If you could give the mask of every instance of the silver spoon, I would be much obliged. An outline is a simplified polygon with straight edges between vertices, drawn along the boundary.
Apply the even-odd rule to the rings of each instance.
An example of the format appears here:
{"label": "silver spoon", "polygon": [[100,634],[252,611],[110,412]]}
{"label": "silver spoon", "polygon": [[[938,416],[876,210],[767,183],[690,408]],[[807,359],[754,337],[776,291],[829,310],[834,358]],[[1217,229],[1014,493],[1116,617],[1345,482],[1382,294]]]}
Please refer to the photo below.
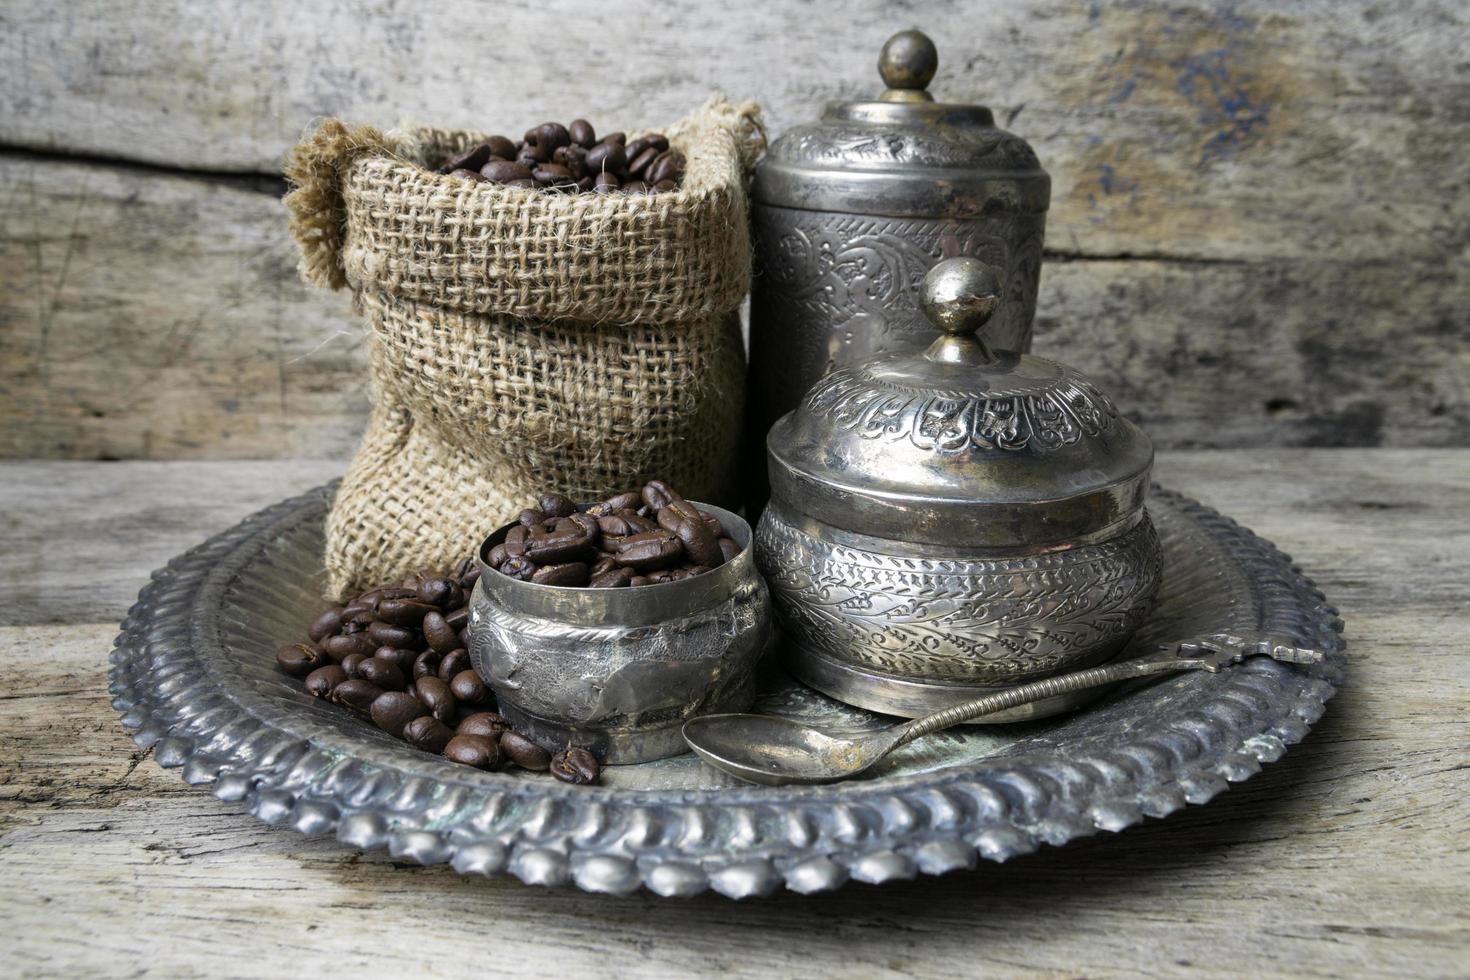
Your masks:
{"label": "silver spoon", "polygon": [[1250,657],[1263,656],[1290,663],[1320,663],[1326,658],[1322,652],[1293,646],[1266,635],[1245,638],[1224,633],[1163,645],[1164,655],[1097,667],[1011,688],[879,731],[846,737],[830,735],[787,718],[750,714],[716,714],[691,718],[681,729],[687,744],[708,764],[741,779],[771,785],[829,783],[863,773],[895,749],[925,735],[992,713],[1049,697],[1156,673],[1189,670],[1217,671]]}

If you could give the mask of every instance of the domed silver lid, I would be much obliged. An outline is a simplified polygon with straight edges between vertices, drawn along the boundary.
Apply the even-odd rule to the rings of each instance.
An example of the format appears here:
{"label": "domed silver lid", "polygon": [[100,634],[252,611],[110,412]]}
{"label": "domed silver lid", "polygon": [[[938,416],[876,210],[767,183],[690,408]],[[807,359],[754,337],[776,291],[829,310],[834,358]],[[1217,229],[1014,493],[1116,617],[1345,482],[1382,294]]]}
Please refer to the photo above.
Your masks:
{"label": "domed silver lid", "polygon": [[1045,212],[1049,204],[1050,180],[1027,141],[996,127],[989,107],[935,102],[926,88],[937,70],[938,56],[933,42],[918,30],[898,32],[885,44],[878,66],[887,89],[874,101],[830,102],[817,122],[794,127],[774,142],[755,172],[754,197],[762,203],[803,209],[873,215],[977,217],[1009,212]]}
{"label": "domed silver lid", "polygon": [[1132,525],[1141,512],[1154,454],[1149,440],[1090,379],[1069,367],[1039,356],[992,350],[979,333],[1000,303],[1001,283],[995,269],[971,257],[941,261],[924,277],[922,311],[942,334],[923,353],[887,353],[827,375],[770,431],[767,442],[773,502],[834,528],[897,541],[943,546],[1043,550],[1104,539]]}

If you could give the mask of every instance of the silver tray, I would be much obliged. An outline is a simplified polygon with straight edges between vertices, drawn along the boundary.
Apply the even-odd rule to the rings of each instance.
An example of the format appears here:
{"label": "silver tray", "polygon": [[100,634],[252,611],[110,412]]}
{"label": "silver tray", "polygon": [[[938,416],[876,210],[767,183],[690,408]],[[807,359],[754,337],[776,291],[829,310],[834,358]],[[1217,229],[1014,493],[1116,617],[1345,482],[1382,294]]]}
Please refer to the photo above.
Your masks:
{"label": "silver tray", "polygon": [[[926,738],[895,753],[870,779],[821,787],[758,787],[737,783],[700,764],[693,755],[606,770],[600,787],[574,787],[541,774],[479,772],[425,754],[314,698],[274,668],[274,648],[296,636],[320,604],[322,531],[331,485],[264,510],[157,571],[124,621],[112,655],[111,690],[124,727],[159,762],[268,822],[426,864],[448,862],[460,873],[511,874],[530,884],[574,884],[590,891],[688,896],[710,888],[731,898],[766,894],[781,886],[804,893],[834,888],[851,879],[873,883],[973,867],[979,859],[999,861],[1103,830],[1113,831],[1211,799],[1230,783],[1245,780],[1304,736],[1341,680],[1341,657],[1317,666],[1286,665],[1260,658],[1221,674],[1189,673],[1121,689],[1079,714],[1023,725],[955,729]],[[1287,556],[1236,523],[1181,495],[1155,488],[1149,504],[1165,549],[1161,601],[1132,644],[1133,650],[1202,633],[1264,630],[1335,653],[1344,649],[1337,614]],[[834,730],[862,730],[891,721],[823,698],[772,669],[756,710],[805,718]]]}

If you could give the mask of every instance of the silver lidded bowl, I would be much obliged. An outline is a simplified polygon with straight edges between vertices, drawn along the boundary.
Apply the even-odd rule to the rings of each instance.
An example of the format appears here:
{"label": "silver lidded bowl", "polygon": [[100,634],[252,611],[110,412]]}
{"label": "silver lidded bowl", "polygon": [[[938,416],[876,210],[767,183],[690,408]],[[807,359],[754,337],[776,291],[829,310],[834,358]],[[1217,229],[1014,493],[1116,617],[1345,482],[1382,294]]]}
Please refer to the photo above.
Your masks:
{"label": "silver lidded bowl", "polygon": [[559,587],[521,581],[499,573],[486,563],[486,555],[517,524],[502,526],[485,540],[478,554],[482,573],[470,599],[469,646],[472,665],[496,694],[500,711],[517,729],[551,750],[573,744],[591,749],[607,765],[646,762],[689,751],[679,731],[684,721],[696,714],[745,711],[754,701],[755,670],[772,637],[769,593],[754,564],[750,525],[730,511],[702,503],[695,506],[715,516],[742,549],[733,559],[708,572],[676,582],[610,589]]}
{"label": "silver lidded bowl", "polygon": [[[1066,366],[1041,357],[994,349],[981,333],[1000,303],[1003,286],[995,269],[971,257],[940,262],[925,277],[920,299],[924,314],[942,334],[924,352],[883,354],[825,376],[771,431],[766,442],[772,495],[757,532],[757,561],[771,589],[789,666],[800,679],[833,697],[870,710],[915,717],[1012,685],[1094,665],[1113,657],[1141,623],[1158,589],[1160,546],[1144,505],[1153,457],[1151,442],[1090,379]],[[985,717],[987,722],[1042,717],[1075,707],[1088,697],[1080,693]]]}
{"label": "silver lidded bowl", "polygon": [[750,322],[750,385],[747,400],[754,482],[746,504],[752,513],[764,504],[762,441],[768,430],[823,374],[886,351],[921,351],[936,338],[932,326],[919,312],[917,297],[923,277],[937,261],[962,254],[983,260],[1001,272],[1002,300],[988,331],[996,348],[1029,351],[1051,182],[1029,143],[1000,127],[987,106],[938,101],[927,90],[940,65],[935,43],[917,29],[893,34],[877,59],[884,90],[874,98],[829,102],[819,119],[790,128],[777,139],[757,167],[752,190],[753,243],[756,255]]}

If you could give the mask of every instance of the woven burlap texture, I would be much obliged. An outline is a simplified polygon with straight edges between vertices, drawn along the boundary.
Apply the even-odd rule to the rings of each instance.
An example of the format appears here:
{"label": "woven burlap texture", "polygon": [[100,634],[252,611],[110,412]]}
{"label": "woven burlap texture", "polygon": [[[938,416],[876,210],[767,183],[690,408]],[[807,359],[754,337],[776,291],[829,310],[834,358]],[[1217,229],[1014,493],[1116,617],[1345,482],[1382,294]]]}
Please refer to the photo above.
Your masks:
{"label": "woven burlap texture", "polygon": [[736,310],[749,285],[746,179],[764,143],[758,108],[715,98],[665,132],[689,160],[681,190],[660,195],[556,195],[459,180],[422,167],[477,142],[484,134],[423,129],[395,135],[327,120],[295,150],[287,168],[292,233],[302,248],[302,272],[307,281],[336,289],[348,284],[368,325],[374,408],[366,435],[341,484],[327,523],[327,592],[338,598],[422,568],[448,566],[547,488],[590,500],[662,475],[695,499],[728,500],[741,414],[744,361]]}

